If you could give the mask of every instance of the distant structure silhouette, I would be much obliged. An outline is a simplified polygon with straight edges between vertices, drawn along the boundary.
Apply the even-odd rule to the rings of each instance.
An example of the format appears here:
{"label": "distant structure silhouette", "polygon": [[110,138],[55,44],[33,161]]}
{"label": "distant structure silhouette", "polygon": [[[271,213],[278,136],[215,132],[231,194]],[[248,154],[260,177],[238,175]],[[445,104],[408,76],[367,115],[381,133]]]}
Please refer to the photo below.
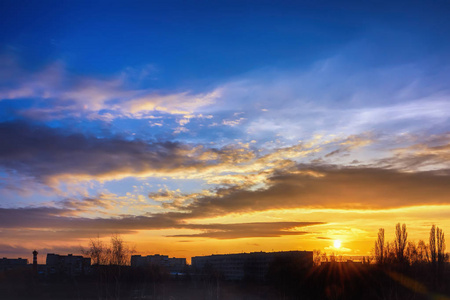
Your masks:
{"label": "distant structure silhouette", "polygon": [[33,274],[36,276],[38,272],[37,271],[37,266],[38,268],[37,261],[37,257],[38,253],[35,249],[32,253],[33,255]]}

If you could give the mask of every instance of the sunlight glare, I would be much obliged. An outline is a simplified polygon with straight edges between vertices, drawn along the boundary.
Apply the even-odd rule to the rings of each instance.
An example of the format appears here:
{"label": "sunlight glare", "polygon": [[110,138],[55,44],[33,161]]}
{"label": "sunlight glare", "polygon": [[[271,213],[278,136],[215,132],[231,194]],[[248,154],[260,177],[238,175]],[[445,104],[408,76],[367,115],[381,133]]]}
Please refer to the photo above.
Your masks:
{"label": "sunlight glare", "polygon": [[338,249],[339,248],[341,247],[341,241],[339,240],[335,240],[334,243],[334,247]]}

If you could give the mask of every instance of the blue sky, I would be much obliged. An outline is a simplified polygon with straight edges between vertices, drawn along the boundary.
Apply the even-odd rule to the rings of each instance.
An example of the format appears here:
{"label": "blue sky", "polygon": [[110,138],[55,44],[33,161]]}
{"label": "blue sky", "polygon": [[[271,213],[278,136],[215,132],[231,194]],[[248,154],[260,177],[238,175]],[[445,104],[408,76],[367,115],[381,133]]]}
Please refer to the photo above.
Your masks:
{"label": "blue sky", "polygon": [[[157,239],[165,251],[178,255],[199,254],[198,249],[216,239],[229,239],[228,249],[291,248],[294,234],[296,248],[326,248],[323,237],[348,240],[348,252],[368,253],[371,232],[380,224],[376,216],[368,226],[355,225],[356,216],[369,210],[377,215],[387,210],[394,214],[383,219],[386,225],[398,221],[397,209],[405,208],[418,232],[423,232],[432,215],[416,218],[414,208],[437,205],[442,214],[436,222],[444,222],[449,209],[444,181],[449,177],[450,79],[449,1],[345,1],[338,4],[332,1],[2,1],[0,7],[0,184],[0,214],[17,218],[0,222],[4,242],[0,247],[17,254],[31,233],[40,233],[29,243],[40,243],[44,249],[66,249],[96,236],[118,232],[137,242],[144,235]],[[254,237],[225,225],[232,223],[247,229],[250,219],[259,229]],[[333,210],[362,210],[353,216],[349,211],[337,224],[331,218]],[[192,239],[192,246],[172,246],[177,236]],[[32,216],[37,227],[21,222],[25,215]],[[251,238],[258,239],[259,248],[252,248]],[[278,234],[264,227],[266,223],[278,229]],[[363,231],[367,237],[358,236],[352,228]],[[150,246],[135,242],[145,250]]]}

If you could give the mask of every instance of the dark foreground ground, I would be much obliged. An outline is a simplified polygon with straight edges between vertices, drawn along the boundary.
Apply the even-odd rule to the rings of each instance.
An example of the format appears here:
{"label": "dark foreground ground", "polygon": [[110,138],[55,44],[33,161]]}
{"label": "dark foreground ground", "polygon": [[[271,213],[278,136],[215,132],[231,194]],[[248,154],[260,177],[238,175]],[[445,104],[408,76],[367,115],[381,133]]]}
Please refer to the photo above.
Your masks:
{"label": "dark foreground ground", "polygon": [[148,269],[134,270],[124,267],[120,268],[106,267],[94,270],[86,276],[70,277],[61,274],[36,278],[30,270],[14,270],[0,273],[0,299],[167,299],[234,299],[238,300],[269,299],[419,299],[450,299],[450,270],[437,270],[429,265],[421,265],[413,267],[381,267],[372,265],[333,263],[305,269],[296,269],[285,266],[272,270],[263,282],[252,280],[251,276],[240,282],[233,282],[222,280],[219,275],[212,272],[176,278],[172,278],[160,270]]}

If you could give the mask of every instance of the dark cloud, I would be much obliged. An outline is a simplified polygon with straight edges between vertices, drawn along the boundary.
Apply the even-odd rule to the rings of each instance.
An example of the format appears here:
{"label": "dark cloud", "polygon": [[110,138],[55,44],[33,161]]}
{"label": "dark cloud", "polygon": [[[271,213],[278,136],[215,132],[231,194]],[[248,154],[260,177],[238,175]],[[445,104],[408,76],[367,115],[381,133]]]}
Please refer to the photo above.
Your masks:
{"label": "dark cloud", "polygon": [[[40,125],[34,125],[24,122],[7,122],[0,124],[0,139],[4,142],[0,143],[0,169],[9,173],[8,178],[21,176],[26,179],[48,184],[53,179],[63,179],[72,177],[84,179],[115,179],[142,174],[155,173],[169,175],[178,172],[196,172],[212,167],[217,167],[221,165],[241,163],[252,159],[256,156],[253,151],[234,147],[224,147],[220,149],[208,148],[198,145],[190,145],[177,142],[132,140],[117,136],[100,138],[92,135],[86,135],[75,133],[68,134],[63,130]],[[2,185],[6,188],[13,189],[14,185],[5,181]]]}
{"label": "dark cloud", "polygon": [[325,157],[329,157],[335,155],[336,155],[342,152],[342,150],[340,149],[336,150],[335,150],[325,155]]}
{"label": "dark cloud", "polygon": [[304,231],[293,231],[292,229],[299,227],[303,227],[321,224],[324,223],[316,222],[257,222],[255,223],[246,223],[224,224],[210,224],[188,225],[187,228],[204,230],[204,232],[196,234],[191,234],[173,235],[170,237],[204,237],[220,239],[233,239],[240,238],[263,237],[277,237],[289,235],[302,235],[308,233]]}
{"label": "dark cloud", "polygon": [[117,234],[121,235],[134,234],[138,231],[133,230],[114,228],[109,228],[105,227],[101,228],[87,228],[87,223],[83,223],[83,220],[79,220],[81,224],[71,229],[69,228],[61,228],[57,227],[49,228],[16,228],[2,229],[2,235],[7,242],[15,243],[23,241],[38,241],[39,244],[45,243],[49,241],[70,242],[79,241],[84,243],[84,240],[99,237],[108,237]]}
{"label": "dark cloud", "polygon": [[172,228],[179,226],[177,221],[163,214],[158,214],[151,216],[126,216],[115,218],[86,218],[71,216],[78,212],[67,208],[41,207],[32,207],[30,208],[0,208],[0,228],[53,228],[61,230],[89,230],[94,233],[109,230],[115,231],[120,230],[155,229]]}
{"label": "dark cloud", "polygon": [[201,197],[183,208],[187,213],[184,218],[196,218],[220,216],[232,213],[243,213],[275,209],[313,207],[365,209],[380,209],[432,204],[450,204],[450,183],[450,170],[442,170],[434,172],[402,172],[390,169],[364,168],[341,168],[333,166],[300,166],[296,172],[280,174],[269,178],[269,188],[251,191],[234,188],[228,189],[222,193],[222,197]]}
{"label": "dark cloud", "polygon": [[0,123],[0,138],[2,142],[0,146],[0,167],[9,170],[44,180],[56,175],[79,175],[98,176],[123,172],[128,174],[144,172],[150,170],[174,170],[178,168],[194,167],[198,162],[182,153],[188,148],[179,143],[169,142],[155,142],[149,143],[137,140],[129,141],[117,137],[105,138],[75,134],[66,135],[60,130],[42,126],[35,126],[22,122],[14,122],[12,123]]}
{"label": "dark cloud", "polygon": [[0,228],[61,228],[68,226],[66,223],[72,219],[63,216],[71,213],[72,211],[68,209],[63,209],[51,207],[31,207],[29,208],[0,208]]}
{"label": "dark cloud", "polygon": [[40,207],[36,208],[0,208],[0,225],[4,236],[14,237],[14,239],[41,239],[60,240],[78,238],[91,238],[97,236],[107,236],[115,233],[126,234],[132,233],[138,230],[167,229],[190,229],[203,231],[203,233],[188,235],[174,235],[174,237],[206,237],[224,239],[251,237],[273,237],[285,235],[300,235],[306,232],[290,231],[295,228],[323,224],[319,222],[279,222],[257,223],[215,224],[190,224],[182,221],[182,214],[156,214],[149,216],[127,216],[119,218],[84,218],[67,216],[70,210],[50,207]]}
{"label": "dark cloud", "polygon": [[61,205],[65,208],[77,210],[82,211],[89,211],[90,209],[98,207],[108,209],[112,209],[114,202],[107,196],[109,195],[100,194],[95,197],[86,197],[79,199],[68,198],[58,202]]}

